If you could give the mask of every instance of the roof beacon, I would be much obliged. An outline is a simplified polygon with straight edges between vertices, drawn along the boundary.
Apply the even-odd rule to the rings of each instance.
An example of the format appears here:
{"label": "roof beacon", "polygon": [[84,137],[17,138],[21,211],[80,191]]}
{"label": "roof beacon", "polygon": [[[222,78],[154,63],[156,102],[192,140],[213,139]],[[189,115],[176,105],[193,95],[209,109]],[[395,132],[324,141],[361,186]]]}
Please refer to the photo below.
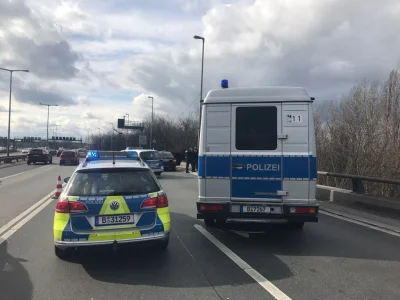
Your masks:
{"label": "roof beacon", "polygon": [[221,82],[221,88],[226,89],[224,88],[228,88],[228,80],[227,79],[223,79]]}

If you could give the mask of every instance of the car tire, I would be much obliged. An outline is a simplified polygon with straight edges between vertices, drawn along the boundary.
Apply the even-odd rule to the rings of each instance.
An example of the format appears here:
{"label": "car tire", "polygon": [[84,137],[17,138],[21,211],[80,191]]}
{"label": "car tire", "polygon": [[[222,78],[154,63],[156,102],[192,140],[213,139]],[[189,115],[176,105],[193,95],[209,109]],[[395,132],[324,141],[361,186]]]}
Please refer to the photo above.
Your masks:
{"label": "car tire", "polygon": [[47,159],[46,161],[45,159],[44,164],[47,165],[48,163]]}
{"label": "car tire", "polygon": [[176,169],[176,167],[175,165],[172,169],[172,171],[174,171],[175,173]]}
{"label": "car tire", "polygon": [[72,251],[73,250],[69,248],[63,249],[61,249],[56,246],[54,246],[54,250],[55,254],[59,259],[63,259],[63,260],[68,258],[71,257]]}
{"label": "car tire", "polygon": [[161,241],[159,245],[161,251],[162,250],[166,250],[168,248],[169,242],[169,237],[166,239]]}
{"label": "car tire", "polygon": [[49,162],[49,164],[50,164],[54,163],[52,161],[52,158]]}
{"label": "car tire", "polygon": [[296,230],[301,230],[304,226],[304,222],[290,222],[288,225],[289,229]]}
{"label": "car tire", "polygon": [[27,165],[30,165],[32,163],[29,161],[27,161]]}
{"label": "car tire", "polygon": [[61,161],[59,164],[61,167],[63,165]]}

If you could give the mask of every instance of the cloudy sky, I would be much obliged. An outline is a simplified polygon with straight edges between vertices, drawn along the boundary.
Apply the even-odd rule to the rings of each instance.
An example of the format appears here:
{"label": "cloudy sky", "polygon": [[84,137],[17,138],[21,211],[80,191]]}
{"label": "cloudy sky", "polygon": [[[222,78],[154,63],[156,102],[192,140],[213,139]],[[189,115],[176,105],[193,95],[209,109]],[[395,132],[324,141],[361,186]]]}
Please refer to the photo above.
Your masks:
{"label": "cloudy sky", "polygon": [[[192,38],[195,33],[206,38],[205,55],[204,93],[212,88],[219,88],[221,78],[228,78],[231,86],[266,85],[286,85],[303,86],[320,101],[337,99],[362,77],[369,79],[384,79],[391,69],[400,67],[400,1],[393,0],[172,0],[0,0],[0,68],[30,69],[30,73],[15,73],[13,82],[11,136],[45,136],[47,111],[39,102],[60,105],[51,109],[50,124],[59,124],[59,135],[85,134],[86,130],[95,133],[99,127],[105,130],[119,118],[129,112],[131,120],[140,120],[152,111],[148,95],[154,96],[156,113],[178,117],[196,110],[198,104],[201,58],[201,42]],[[0,136],[5,136],[7,131],[9,80],[9,73],[0,71]]]}

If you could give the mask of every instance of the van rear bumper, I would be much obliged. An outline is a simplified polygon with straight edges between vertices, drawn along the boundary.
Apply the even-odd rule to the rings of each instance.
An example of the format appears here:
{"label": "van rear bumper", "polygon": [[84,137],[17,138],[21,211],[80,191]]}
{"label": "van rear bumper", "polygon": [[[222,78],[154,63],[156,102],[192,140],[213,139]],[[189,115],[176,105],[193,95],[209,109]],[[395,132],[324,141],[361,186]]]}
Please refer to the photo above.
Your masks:
{"label": "van rear bumper", "polygon": [[[213,203],[208,201],[204,202],[197,201],[197,219],[215,219],[220,220],[239,219],[243,221],[242,222],[248,219],[250,223],[252,219],[263,220],[267,223],[268,221],[277,220],[284,222],[318,222],[318,216],[319,204],[312,205],[286,204],[270,204],[276,207],[277,206],[281,206],[281,213],[243,213],[231,212],[231,202],[217,202]],[[315,213],[311,214],[307,213],[295,213],[291,212],[291,209],[300,207],[303,208],[307,208],[314,209]],[[215,205],[214,209],[219,209],[217,210],[202,210],[200,205]],[[270,205],[266,203],[262,205]],[[259,203],[253,205],[260,205]]]}

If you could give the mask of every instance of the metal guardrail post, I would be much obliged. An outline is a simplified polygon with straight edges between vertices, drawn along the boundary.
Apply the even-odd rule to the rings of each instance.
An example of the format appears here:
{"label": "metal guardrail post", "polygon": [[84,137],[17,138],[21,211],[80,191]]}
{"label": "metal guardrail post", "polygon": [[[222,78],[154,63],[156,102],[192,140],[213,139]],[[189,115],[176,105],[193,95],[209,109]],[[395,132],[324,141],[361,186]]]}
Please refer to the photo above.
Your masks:
{"label": "metal guardrail post", "polygon": [[352,181],[352,188],[353,192],[357,193],[358,194],[364,194],[365,192],[364,184],[363,184],[362,180],[353,178]]}

